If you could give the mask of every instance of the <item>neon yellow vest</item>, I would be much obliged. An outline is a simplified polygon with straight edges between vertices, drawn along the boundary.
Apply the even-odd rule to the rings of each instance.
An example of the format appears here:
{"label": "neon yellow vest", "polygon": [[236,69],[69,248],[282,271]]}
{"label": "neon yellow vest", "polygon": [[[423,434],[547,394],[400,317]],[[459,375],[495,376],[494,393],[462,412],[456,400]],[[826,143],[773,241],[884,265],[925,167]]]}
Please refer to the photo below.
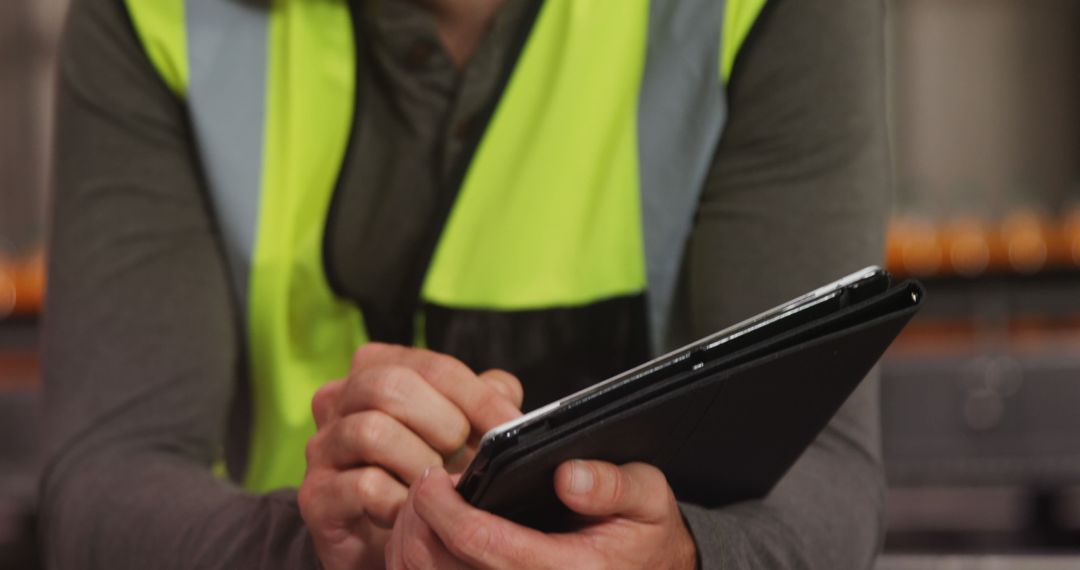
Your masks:
{"label": "neon yellow vest", "polygon": [[[766,0],[546,0],[465,178],[424,280],[422,299],[447,307],[508,310],[572,307],[647,290],[655,345],[661,346],[676,277],[699,193],[726,118],[724,89],[740,47]],[[326,279],[321,251],[327,213],[346,149],[355,101],[355,41],[347,0],[273,0],[262,7],[234,0],[125,0],[143,46],[163,81],[187,106],[246,322],[255,417],[246,486],[257,491],[299,484],[304,472],[303,446],[314,431],[309,400],[319,385],[347,373],[352,353],[366,340],[362,317],[354,305],[335,296]]]}

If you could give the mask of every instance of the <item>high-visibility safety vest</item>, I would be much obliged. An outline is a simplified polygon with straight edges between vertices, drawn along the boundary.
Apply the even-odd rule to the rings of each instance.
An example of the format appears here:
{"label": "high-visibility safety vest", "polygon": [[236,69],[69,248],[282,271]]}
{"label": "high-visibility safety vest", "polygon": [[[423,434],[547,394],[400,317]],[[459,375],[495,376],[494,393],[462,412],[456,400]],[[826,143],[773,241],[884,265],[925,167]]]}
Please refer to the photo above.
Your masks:
{"label": "high-visibility safety vest", "polygon": [[[655,348],[662,344],[683,252],[703,184],[726,119],[725,86],[737,54],[766,0],[545,0],[463,180],[422,284],[422,299],[446,307],[508,311],[578,306],[647,290],[648,316]],[[256,492],[300,483],[305,469],[303,448],[314,430],[309,401],[320,384],[347,374],[353,352],[367,337],[359,309],[332,292],[323,264],[322,245],[328,210],[345,155],[356,104],[356,40],[347,0],[125,0],[145,52],[168,87],[185,102],[242,307],[246,308],[246,339],[255,415],[245,484]]]}

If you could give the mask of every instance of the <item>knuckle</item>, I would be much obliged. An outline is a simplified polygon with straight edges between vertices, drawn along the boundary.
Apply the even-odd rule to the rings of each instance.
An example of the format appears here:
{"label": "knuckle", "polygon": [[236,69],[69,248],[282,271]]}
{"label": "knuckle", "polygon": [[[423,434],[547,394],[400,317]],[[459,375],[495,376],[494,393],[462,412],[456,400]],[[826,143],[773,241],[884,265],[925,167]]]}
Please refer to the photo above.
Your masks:
{"label": "knuckle", "polygon": [[327,389],[324,387],[317,390],[313,395],[311,401],[311,412],[313,417],[318,418],[326,406],[325,401],[327,397],[325,393]]}
{"label": "knuckle", "polygon": [[519,379],[515,376],[507,371],[499,370],[500,376],[508,387],[513,396],[519,401],[523,398],[523,387]]}
{"label": "knuckle", "polygon": [[366,365],[368,360],[374,356],[383,353],[392,348],[391,345],[377,342],[370,342],[361,346],[353,353],[352,364],[352,369],[360,368]]}
{"label": "knuckle", "polygon": [[327,507],[324,490],[324,479],[314,480],[307,478],[301,485],[297,493],[297,502],[301,517],[312,530],[322,533],[328,526],[329,513]]}
{"label": "knuckle", "polygon": [[477,401],[476,404],[483,409],[490,409],[501,404],[503,399],[496,389],[489,385],[482,385],[476,397]]}
{"label": "knuckle", "polygon": [[317,463],[317,461],[320,455],[321,443],[324,436],[324,432],[320,430],[310,438],[308,440],[305,445],[305,458],[306,462],[309,467]]}
{"label": "knuckle", "polygon": [[612,504],[621,504],[629,491],[629,481],[627,475],[620,469],[616,468],[614,469],[601,469],[602,477],[608,481],[607,490],[607,496],[604,498]]}
{"label": "knuckle", "polygon": [[369,504],[383,496],[384,492],[383,485],[384,481],[380,473],[374,468],[366,468],[359,471],[354,482],[355,492],[363,504]]}
{"label": "knuckle", "polygon": [[340,521],[336,520],[333,506],[335,502],[332,478],[324,476],[315,477],[307,476],[297,491],[297,501],[301,517],[316,541],[339,542],[347,537],[350,531]]}
{"label": "knuckle", "polygon": [[310,523],[314,513],[313,509],[316,499],[317,492],[316,485],[311,477],[306,477],[297,492],[297,502],[303,518]]}
{"label": "knuckle", "polygon": [[514,390],[519,389],[521,385],[517,378],[514,375],[507,371],[502,369],[490,369],[484,373],[485,376],[493,380],[501,383]]}
{"label": "knuckle", "polygon": [[329,420],[332,416],[339,403],[339,399],[346,385],[344,380],[338,379],[326,383],[319,387],[312,396],[311,401],[311,410],[312,416],[319,425]]}
{"label": "knuckle", "polygon": [[368,387],[372,395],[373,405],[379,408],[386,408],[403,402],[403,390],[407,375],[407,371],[399,367],[387,366],[374,371],[370,378]]}
{"label": "knuckle", "polygon": [[373,347],[374,343],[370,343],[363,345],[355,351],[354,351],[351,362],[351,369],[355,370],[362,367],[374,349]]}
{"label": "knuckle", "polygon": [[670,485],[664,473],[659,469],[650,465],[647,468],[647,480],[649,485],[658,488],[663,488],[670,491]]}
{"label": "knuckle", "polygon": [[439,353],[428,351],[429,358],[427,359],[423,368],[425,375],[430,377],[447,378],[457,376],[467,375],[472,376],[472,371],[461,361],[451,356]]}
{"label": "knuckle", "polygon": [[[480,384],[477,390],[473,395],[467,407],[468,413],[473,414],[481,414],[480,417],[485,418],[489,422],[495,421],[500,415],[503,410],[509,405],[503,396],[496,391],[492,386],[484,384]],[[499,411],[498,415],[495,411]]]}
{"label": "knuckle", "polygon": [[364,412],[355,416],[354,425],[354,436],[355,440],[360,447],[366,449],[378,449],[385,445],[389,437],[390,429],[388,418],[380,412]]}
{"label": "knuckle", "polygon": [[467,444],[471,431],[471,427],[468,421],[462,413],[456,413],[453,418],[453,425],[452,429],[446,432],[447,441],[446,446],[448,452],[455,452]]}
{"label": "knuckle", "polygon": [[625,477],[632,480],[652,493],[657,492],[661,489],[669,488],[667,479],[663,472],[655,466],[644,463],[632,463],[625,467]]}

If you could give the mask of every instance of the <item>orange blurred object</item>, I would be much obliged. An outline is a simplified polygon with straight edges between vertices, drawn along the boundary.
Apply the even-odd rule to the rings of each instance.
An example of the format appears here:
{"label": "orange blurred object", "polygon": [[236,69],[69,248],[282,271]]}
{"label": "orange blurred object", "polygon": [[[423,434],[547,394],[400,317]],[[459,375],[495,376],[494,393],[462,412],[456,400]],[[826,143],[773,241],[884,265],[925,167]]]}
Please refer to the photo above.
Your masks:
{"label": "orange blurred object", "polygon": [[0,253],[0,320],[12,313],[14,309],[16,300],[13,265],[10,260]]}
{"label": "orange blurred object", "polygon": [[1075,207],[1066,217],[1061,229],[1061,256],[1073,264],[1080,266],[1080,207]]}
{"label": "orange blurred object", "polygon": [[13,311],[17,315],[35,315],[40,313],[43,305],[46,278],[45,263],[45,256],[43,251],[39,250],[15,263],[14,280],[15,299]]}
{"label": "orange blurred object", "polygon": [[1080,207],[1075,207],[1060,218],[1052,219],[1033,210],[1018,210],[995,223],[975,217],[959,217],[941,222],[899,216],[890,223],[886,252],[886,265],[889,270],[899,275],[929,276],[948,275],[975,277],[985,273],[1012,273],[1031,274],[1047,269],[1080,268]]}
{"label": "orange blurred object", "polygon": [[899,218],[891,224],[888,238],[887,255],[887,266],[894,273],[921,276],[933,275],[941,271],[944,258],[942,247],[936,227],[930,222],[907,218]]}
{"label": "orange blurred object", "polygon": [[1033,273],[1045,267],[1049,258],[1050,248],[1049,249],[1050,224],[1045,218],[1032,211],[1021,210],[1005,218],[1001,226],[1001,237],[1006,250],[1008,262],[1011,269],[1021,273]]}
{"label": "orange blurred object", "polygon": [[11,315],[22,316],[32,316],[40,313],[43,302],[45,282],[45,258],[43,252],[39,251],[19,259],[0,254],[0,319]]}
{"label": "orange blurred object", "polygon": [[945,224],[941,233],[941,240],[943,248],[947,255],[948,265],[952,272],[969,277],[976,276],[986,271],[990,264],[992,240],[991,232],[984,222],[976,218],[958,218]]}
{"label": "orange blurred object", "polygon": [[895,217],[889,222],[886,240],[885,263],[887,269],[894,273],[901,273],[902,261],[903,244],[910,232],[910,222],[907,218],[901,217]]}

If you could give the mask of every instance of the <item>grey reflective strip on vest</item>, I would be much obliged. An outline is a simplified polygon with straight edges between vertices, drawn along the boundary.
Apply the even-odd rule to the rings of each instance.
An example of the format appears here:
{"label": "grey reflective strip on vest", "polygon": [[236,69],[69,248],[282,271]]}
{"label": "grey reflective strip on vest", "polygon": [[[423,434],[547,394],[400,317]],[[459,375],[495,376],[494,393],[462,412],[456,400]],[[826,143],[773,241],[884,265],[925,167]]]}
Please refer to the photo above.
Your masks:
{"label": "grey reflective strip on vest", "polygon": [[726,117],[726,102],[720,71],[719,55],[725,3],[717,0],[651,0],[647,57],[639,103],[639,155],[642,213],[647,276],[650,327],[654,352],[660,353],[668,348],[665,340],[683,254],[699,199]]}
{"label": "grey reflective strip on vest", "polygon": [[199,154],[238,293],[242,311],[246,311],[248,277],[255,244],[263,167],[263,135],[267,86],[269,4],[242,0],[185,0],[189,76],[188,99]]}

